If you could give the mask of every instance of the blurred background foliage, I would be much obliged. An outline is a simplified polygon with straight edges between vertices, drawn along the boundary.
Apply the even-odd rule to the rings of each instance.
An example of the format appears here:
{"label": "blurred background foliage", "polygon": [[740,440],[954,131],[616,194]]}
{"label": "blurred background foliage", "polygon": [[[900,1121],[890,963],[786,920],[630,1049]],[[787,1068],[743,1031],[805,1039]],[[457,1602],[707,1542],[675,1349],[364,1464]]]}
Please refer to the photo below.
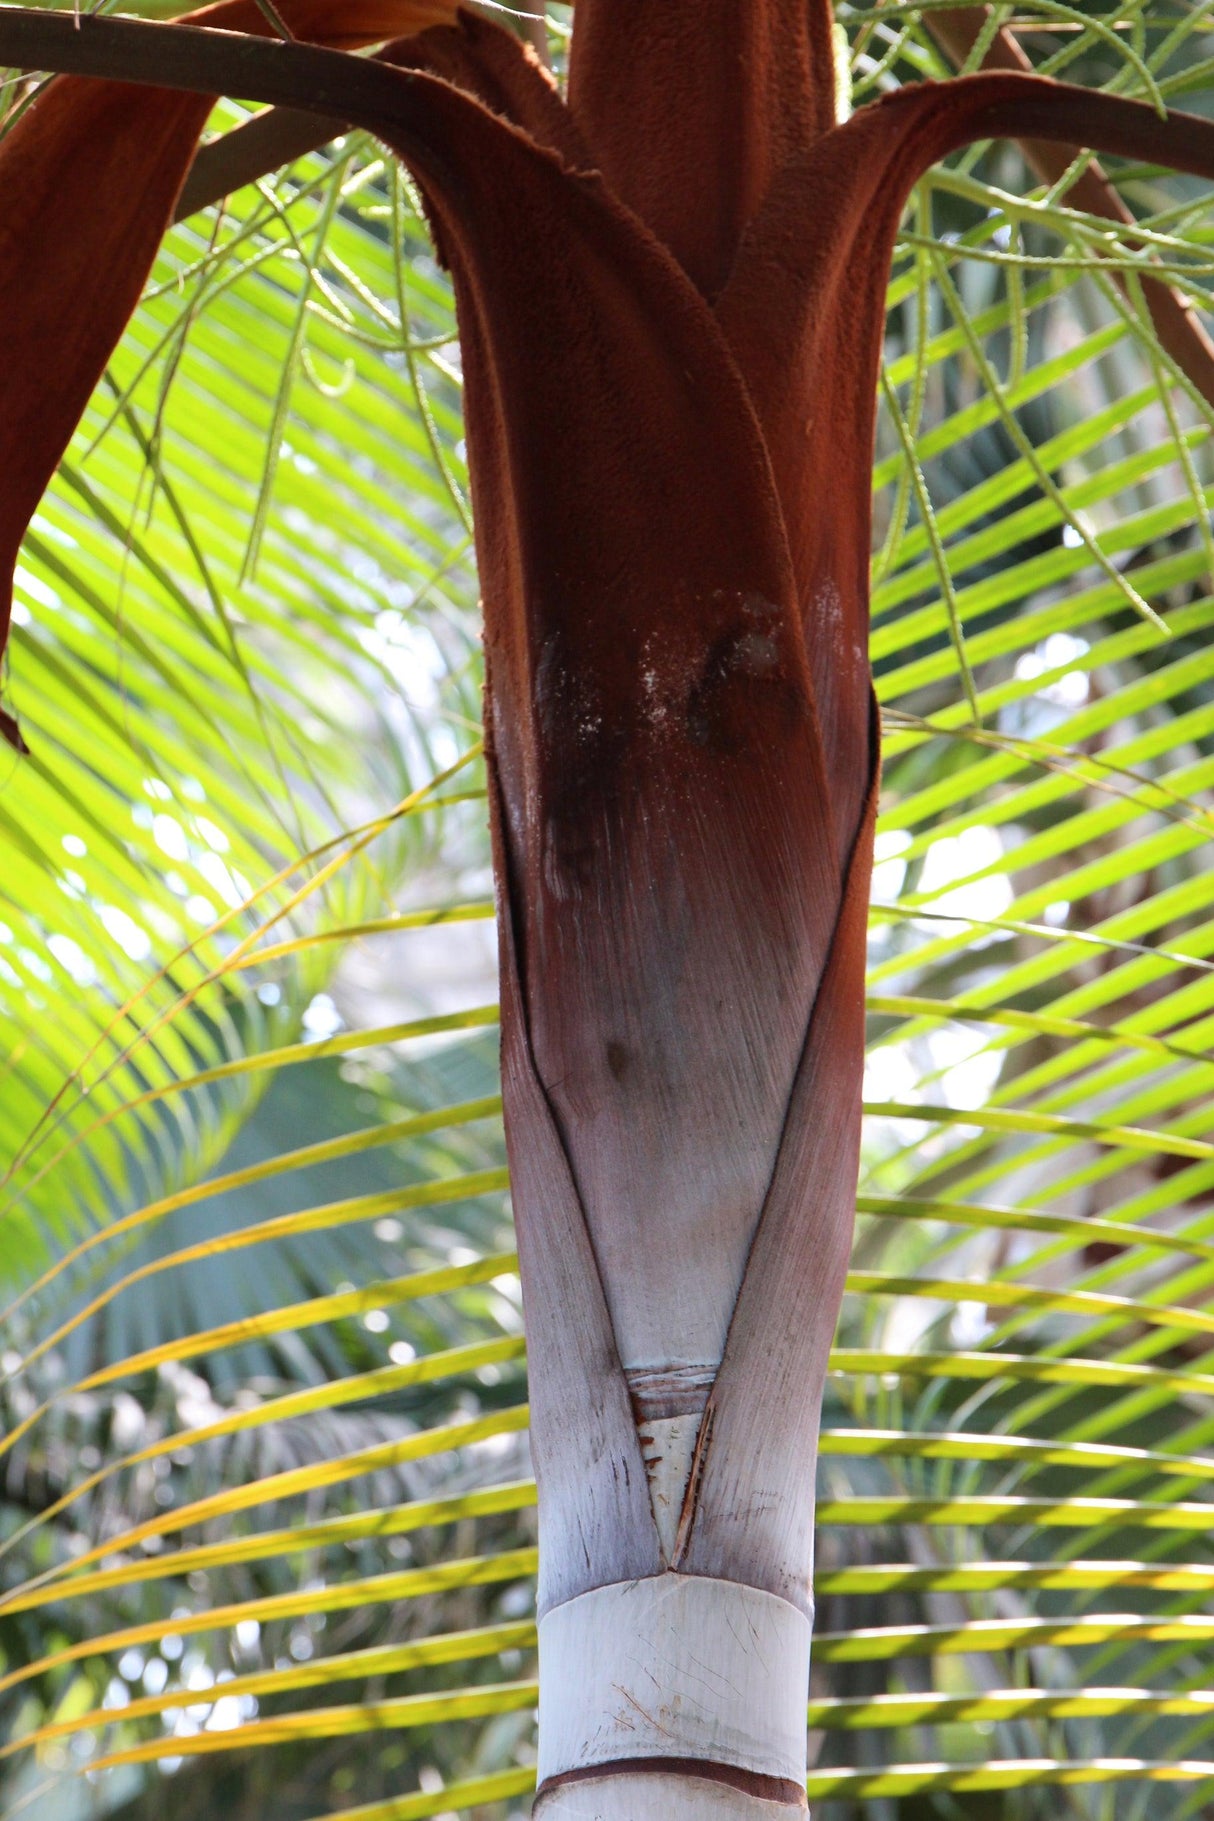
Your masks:
{"label": "blurred background foliage", "polygon": [[[0,760],[0,1300],[0,1813],[30,1821],[471,1817],[501,1821],[526,1813],[534,1763],[533,1542],[522,1332],[498,1102],[491,891],[479,746],[479,643],[454,318],[407,180],[356,133],[177,227],[25,546],[5,704],[20,714],[32,754]],[[856,1253],[828,1393],[821,1469],[810,1797],[824,1821],[1213,1815],[1214,1141],[1210,1128],[1214,970],[1211,405],[1151,338],[1141,277],[1162,273],[1207,308],[1213,236],[1205,187],[1124,163],[1112,172],[1139,225],[1117,229],[1038,181],[1016,147],[981,147],[931,176],[915,196],[893,273],[877,465],[873,642],[887,754],[871,938],[871,1061]],[[1207,108],[1214,53],[1205,6],[1128,0],[1109,13],[1042,0],[1000,12],[1040,69]],[[857,98],[949,69],[920,8],[841,6]],[[559,73],[572,13],[551,8],[545,43]]]}

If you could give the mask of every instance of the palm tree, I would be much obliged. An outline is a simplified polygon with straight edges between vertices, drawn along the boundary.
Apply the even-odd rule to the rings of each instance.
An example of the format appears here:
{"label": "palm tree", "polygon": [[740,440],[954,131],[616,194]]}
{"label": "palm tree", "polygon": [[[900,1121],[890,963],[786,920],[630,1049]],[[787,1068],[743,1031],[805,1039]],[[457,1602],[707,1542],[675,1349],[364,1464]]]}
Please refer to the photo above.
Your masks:
{"label": "palm tree", "polygon": [[[799,65],[811,78],[787,114],[746,92],[739,120],[773,127],[773,145],[729,164],[758,183],[803,116],[808,137],[715,305],[760,416],[795,547],[785,551],[747,401],[703,304],[591,181],[552,94],[506,39],[468,21],[406,54],[481,89],[564,155],[567,170],[435,83],[349,76],[371,99],[331,110],[384,125],[380,89],[439,110],[461,120],[461,206],[483,191],[469,230],[425,152],[409,141],[463,296],[470,438],[488,594],[499,886],[505,905],[505,1082],[532,1351],[533,1439],[544,1490],[541,1601],[551,1695],[540,1743],[551,1813],[578,1812],[586,1769],[635,1806],[716,1803],[723,1814],[800,1801],[811,1481],[820,1391],[850,1237],[858,1090],[858,920],[866,886],[866,850],[855,834],[872,770],[865,667],[854,655],[868,540],[866,484],[877,307],[901,199],[904,124],[928,133],[923,158],[979,126],[1043,134],[1099,125],[1115,150],[1167,150],[1202,167],[1207,130],[1170,121],[1168,135],[1120,99],[1055,91],[1043,116],[1034,83],[993,77],[938,94],[908,85],[901,98],[834,130],[820,19]],[[638,133],[604,91],[623,58],[606,22],[587,12],[579,118],[615,188],[651,219],[701,291],[715,297],[754,198],[644,187],[685,155],[700,103],[722,104],[699,78],[676,108],[658,57],[639,56],[673,142]],[[10,308],[44,326],[48,296],[75,296],[115,225],[94,201],[108,171],[84,157],[105,119],[144,157],[150,116],[127,95],[92,89],[88,118],[69,84],[36,103],[5,143],[31,223],[51,198],[80,224],[69,250],[75,277],[11,261]],[[597,1672],[604,1697],[621,1675],[612,1650],[699,1651],[719,1625],[721,1663],[739,1629],[762,1637],[769,1687],[743,1652],[751,1705],[772,1720],[767,1740],[749,1708],[682,1706],[686,1737],[667,1715],[587,1754]],[[9,425],[22,481],[9,498],[15,532],[107,352],[106,306],[121,320],[143,280],[133,266],[102,265],[126,290],[88,315],[79,372],[62,362],[62,418],[23,383]],[[975,336],[971,348],[995,419],[1113,595],[1113,608],[1155,614],[1141,585],[1121,574],[1028,443]],[[942,570],[943,619],[901,614],[897,637],[930,679],[957,667],[978,723],[981,698],[963,642],[942,649],[938,625],[959,622],[955,586]],[[143,36],[16,18],[47,62],[145,55]],[[153,201],[130,189],[122,152],[123,248],[146,232],[148,259],[180,180],[160,157]],[[332,84],[336,66],[273,46],[239,75],[269,98],[318,99],[282,83],[284,67]],[[908,549],[906,498],[918,503],[920,550],[943,551],[922,470],[912,466],[887,530],[886,569]],[[984,1173],[970,1147],[922,1166],[936,1212]],[[559,234],[566,280],[549,295],[511,209]],[[148,104],[186,165],[204,110],[158,95]],[[939,701],[900,732],[908,750],[957,723]],[[912,447],[923,389],[904,407],[890,387],[891,423]],[[826,485],[836,513],[825,521],[796,509],[807,487]],[[944,263],[940,289],[963,334],[973,320]],[[924,570],[907,561],[892,603],[915,601]],[[1167,423],[1186,479],[1194,457],[1173,406]],[[802,220],[806,194],[835,205],[824,230]],[[1017,742],[980,724],[972,737],[1014,760]],[[787,383],[799,360],[817,412],[805,437],[806,392]],[[1022,1131],[1078,1138],[1038,1112]],[[1124,1122],[1103,1121],[1094,1135],[1133,1147]],[[1170,1154],[1201,1163],[1202,1143],[1182,1133]],[[1008,533],[1004,523],[977,538],[982,563]],[[995,627],[992,665],[1023,636]],[[1125,863],[1116,853],[1086,868],[1094,882]],[[1141,256],[1126,284],[1156,284]],[[658,47],[686,68],[687,45]]]}

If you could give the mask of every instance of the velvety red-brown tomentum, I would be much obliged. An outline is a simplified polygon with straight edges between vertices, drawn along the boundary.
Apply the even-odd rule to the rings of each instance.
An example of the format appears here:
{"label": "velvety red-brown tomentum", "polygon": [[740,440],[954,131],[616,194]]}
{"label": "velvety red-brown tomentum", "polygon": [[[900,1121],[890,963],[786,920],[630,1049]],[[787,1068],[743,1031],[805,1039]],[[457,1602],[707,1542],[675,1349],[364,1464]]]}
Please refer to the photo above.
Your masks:
{"label": "velvety red-brown tomentum", "polygon": [[[542,1532],[541,1607],[667,1567],[739,1580],[807,1605],[820,1388],[849,1248],[859,1120],[864,929],[878,754],[867,655],[870,460],[887,271],[898,221],[913,182],[934,162],[967,142],[1001,136],[1073,142],[1214,175],[1214,125],[1008,70],[906,88],[836,124],[830,13],[823,0],[662,0],[661,6],[578,0],[567,103],[521,43],[486,20],[428,1],[282,0],[298,36],[344,45],[412,31],[373,62],[125,22],[0,14],[0,56],[125,75],[141,89],[69,76],[55,82],[0,144],[0,563],[11,569],[20,536],[141,289],[218,88],[368,126],[413,169],[454,277],[465,368],[468,444],[485,615],[487,750],[500,907],[505,1097],[526,1305]],[[675,1548],[663,1550],[651,1511],[637,1422],[704,1413]],[[263,32],[257,8],[237,0],[194,21]]]}

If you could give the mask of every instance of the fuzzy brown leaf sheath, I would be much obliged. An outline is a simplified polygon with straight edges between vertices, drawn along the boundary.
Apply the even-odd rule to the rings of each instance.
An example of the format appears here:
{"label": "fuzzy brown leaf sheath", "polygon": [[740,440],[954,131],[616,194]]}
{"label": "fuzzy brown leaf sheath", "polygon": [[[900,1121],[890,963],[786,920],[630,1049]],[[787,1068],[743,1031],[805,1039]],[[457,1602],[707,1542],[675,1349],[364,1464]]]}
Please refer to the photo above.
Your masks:
{"label": "fuzzy brown leaf sheath", "polygon": [[675,0],[674,4],[653,5],[626,0],[579,0],[570,64],[570,105],[616,195],[650,226],[704,296],[713,298],[729,276],[745,226],[757,211],[776,171],[835,123],[835,90],[830,6],[798,0]]}
{"label": "fuzzy brown leaf sheath", "polygon": [[[527,238],[486,187],[474,278],[467,275],[468,193],[456,273],[467,336],[468,416],[485,599],[491,741],[503,809],[503,900],[513,920],[532,1053],[575,1173],[627,1367],[718,1360],[839,900],[831,811],[777,502],[747,399],[709,313],[684,278],[593,179],[571,183],[534,158],[521,160],[514,193],[530,218],[552,226]],[[537,370],[535,347],[555,351]]]}

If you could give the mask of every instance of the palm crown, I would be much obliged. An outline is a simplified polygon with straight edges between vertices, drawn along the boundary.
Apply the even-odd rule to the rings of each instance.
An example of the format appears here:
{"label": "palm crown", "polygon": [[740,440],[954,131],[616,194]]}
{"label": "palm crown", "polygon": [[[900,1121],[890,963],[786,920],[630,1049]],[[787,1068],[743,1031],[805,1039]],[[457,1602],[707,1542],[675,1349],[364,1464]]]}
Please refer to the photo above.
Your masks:
{"label": "palm crown", "polygon": [[[15,478],[0,531],[14,547],[140,289],[217,88],[308,107],[373,128],[415,171],[456,284],[468,387],[468,436],[486,622],[491,785],[504,948],[505,1091],[532,1347],[533,1435],[545,1506],[543,1609],[605,1584],[668,1570],[742,1580],[802,1605],[808,1600],[809,1508],[796,1498],[816,1455],[816,1402],[847,1257],[859,1098],[862,937],[876,765],[867,654],[868,473],[887,266],[906,195],[921,171],[961,143],[1002,134],[1085,143],[1210,174],[1214,133],[1206,123],[1011,71],[908,88],[837,123],[828,22],[822,13],[778,6],[717,24],[670,19],[621,45],[618,7],[580,8],[567,108],[514,39],[469,15],[435,27],[431,11],[342,8],[343,40],[425,26],[372,65],[306,49],[93,24],[63,43],[62,60],[154,84],[145,98],[73,79],[53,86],[3,142],[0,176],[17,196],[2,313],[22,346],[53,348],[62,383],[52,413],[32,382],[16,385],[3,454]],[[671,1538],[653,1521],[644,1455],[648,1425],[693,1418],[687,1478]],[[787,1485],[765,1529],[737,1493],[753,1476]],[[77,231],[48,243],[35,231],[52,190]],[[794,1397],[774,1400],[758,1360],[774,1350]],[[286,13],[301,35],[324,36],[327,8]],[[88,313],[77,308],[86,273],[114,274]],[[563,1465],[571,1419],[595,1468]],[[737,1110],[745,1142],[716,1138],[723,1106]],[[205,14],[213,26],[257,25],[246,9]],[[680,1293],[689,1251],[698,1252],[697,1293]]]}

